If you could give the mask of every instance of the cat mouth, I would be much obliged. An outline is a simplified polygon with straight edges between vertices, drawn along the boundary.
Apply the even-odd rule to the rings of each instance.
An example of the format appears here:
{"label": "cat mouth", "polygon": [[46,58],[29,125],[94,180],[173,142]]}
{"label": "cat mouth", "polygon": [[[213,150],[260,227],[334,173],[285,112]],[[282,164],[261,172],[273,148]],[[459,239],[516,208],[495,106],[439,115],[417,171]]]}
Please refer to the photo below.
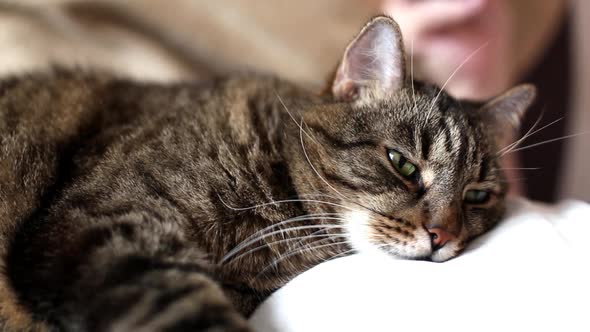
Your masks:
{"label": "cat mouth", "polygon": [[420,261],[426,261],[430,262],[439,263],[445,262],[456,257],[460,251],[452,248],[440,247],[442,248],[431,249],[429,253],[405,254],[400,254],[398,250],[383,250],[385,254],[386,254],[396,259],[402,259]]}
{"label": "cat mouth", "polygon": [[438,262],[444,262],[456,256],[460,251],[458,239],[450,241],[441,246],[437,247],[432,243],[432,235],[423,227],[418,227],[410,222],[380,214],[376,215],[366,211],[356,210],[345,214],[345,224],[350,244],[356,251],[364,253],[385,254],[396,259],[416,260]]}

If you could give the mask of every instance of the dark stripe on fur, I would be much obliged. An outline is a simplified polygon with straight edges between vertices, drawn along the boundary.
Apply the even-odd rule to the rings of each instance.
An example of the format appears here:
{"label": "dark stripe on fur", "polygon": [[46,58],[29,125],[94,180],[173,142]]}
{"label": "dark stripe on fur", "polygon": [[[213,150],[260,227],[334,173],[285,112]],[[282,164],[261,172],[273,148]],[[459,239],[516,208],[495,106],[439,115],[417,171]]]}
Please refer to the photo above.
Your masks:
{"label": "dark stripe on fur", "polygon": [[448,153],[452,152],[453,148],[453,143],[452,145],[453,140],[452,135],[450,129],[447,124],[443,118],[440,118],[439,122],[439,126],[441,127],[443,132],[445,136],[445,146],[446,150]]}
{"label": "dark stripe on fur", "polygon": [[424,160],[428,160],[430,152],[430,148],[432,143],[431,139],[431,135],[429,131],[425,128],[422,132],[421,139],[421,147],[422,157]]}
{"label": "dark stripe on fur", "polygon": [[[340,150],[345,150],[358,147],[376,147],[379,145],[372,141],[365,140],[350,142],[346,142],[332,136],[323,128],[315,126],[307,126],[315,132],[319,133],[331,146],[331,147],[336,148]],[[313,137],[315,135],[310,135]]]}
{"label": "dark stripe on fur", "polygon": [[466,165],[467,161],[466,159],[468,155],[468,151],[470,148],[469,139],[467,135],[466,130],[459,130],[459,134],[458,141],[459,149],[457,158],[457,164],[458,169],[460,169]]}
{"label": "dark stripe on fur", "polygon": [[483,156],[482,161],[481,159],[480,170],[478,180],[480,182],[484,181],[486,178],[488,174],[490,165],[490,161],[488,156]]}

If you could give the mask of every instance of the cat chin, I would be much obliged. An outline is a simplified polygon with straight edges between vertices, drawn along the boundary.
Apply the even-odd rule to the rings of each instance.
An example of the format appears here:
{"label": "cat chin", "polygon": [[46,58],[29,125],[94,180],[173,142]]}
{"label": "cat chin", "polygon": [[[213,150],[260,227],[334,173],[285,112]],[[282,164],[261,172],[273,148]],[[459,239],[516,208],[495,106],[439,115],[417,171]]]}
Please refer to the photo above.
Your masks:
{"label": "cat chin", "polygon": [[425,230],[419,229],[414,232],[416,240],[412,242],[413,247],[392,245],[385,248],[381,247],[371,239],[373,232],[369,224],[370,220],[370,215],[366,212],[358,210],[354,210],[344,215],[346,232],[351,245],[357,252],[365,254],[384,256],[395,259],[430,259],[433,253],[430,241],[430,237]]}
{"label": "cat chin", "polygon": [[444,247],[432,253],[430,260],[434,262],[443,262],[453,258],[457,256],[457,254],[463,249],[459,247],[457,243],[447,243]]}

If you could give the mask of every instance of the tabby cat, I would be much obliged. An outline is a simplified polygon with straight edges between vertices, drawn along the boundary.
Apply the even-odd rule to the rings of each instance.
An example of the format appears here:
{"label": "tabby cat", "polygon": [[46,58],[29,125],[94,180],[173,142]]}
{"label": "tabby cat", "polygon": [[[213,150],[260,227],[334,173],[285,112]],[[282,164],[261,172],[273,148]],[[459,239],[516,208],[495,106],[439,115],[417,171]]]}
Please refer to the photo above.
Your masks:
{"label": "tabby cat", "polygon": [[5,80],[0,86],[0,206],[2,270],[1,311],[5,328],[27,327],[63,331],[248,331],[245,319],[264,298],[298,274],[323,261],[357,251],[372,251],[397,257],[441,262],[455,257],[471,239],[491,228],[502,216],[507,187],[497,157],[535,95],[533,87],[522,85],[484,104],[455,100],[437,87],[408,80],[400,31],[394,20],[381,16],[372,19],[349,45],[334,75],[329,93],[318,95],[273,77],[242,74],[203,84],[184,83],[173,85],[140,84],[103,75],[61,70]]}

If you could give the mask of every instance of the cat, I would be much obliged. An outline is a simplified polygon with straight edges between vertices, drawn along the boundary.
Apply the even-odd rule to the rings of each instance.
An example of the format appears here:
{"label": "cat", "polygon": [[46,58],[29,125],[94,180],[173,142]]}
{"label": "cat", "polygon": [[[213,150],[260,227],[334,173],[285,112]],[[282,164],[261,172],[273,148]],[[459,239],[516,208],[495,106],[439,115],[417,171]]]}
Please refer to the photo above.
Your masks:
{"label": "cat", "polygon": [[263,299],[297,275],[318,263],[357,251],[368,251],[400,258],[445,261],[457,256],[470,240],[492,228],[503,215],[507,188],[498,157],[535,94],[533,86],[521,85],[485,103],[456,100],[435,86],[411,80],[406,73],[406,57],[399,28],[391,18],[379,15],[368,22],[345,50],[327,94],[317,94],[270,75],[238,74],[204,83],[150,84],[117,79],[109,75],[66,70],[19,76],[0,84],[0,176],[2,279],[0,291],[4,325],[64,331],[162,331],[207,330],[248,331],[246,318]]}

